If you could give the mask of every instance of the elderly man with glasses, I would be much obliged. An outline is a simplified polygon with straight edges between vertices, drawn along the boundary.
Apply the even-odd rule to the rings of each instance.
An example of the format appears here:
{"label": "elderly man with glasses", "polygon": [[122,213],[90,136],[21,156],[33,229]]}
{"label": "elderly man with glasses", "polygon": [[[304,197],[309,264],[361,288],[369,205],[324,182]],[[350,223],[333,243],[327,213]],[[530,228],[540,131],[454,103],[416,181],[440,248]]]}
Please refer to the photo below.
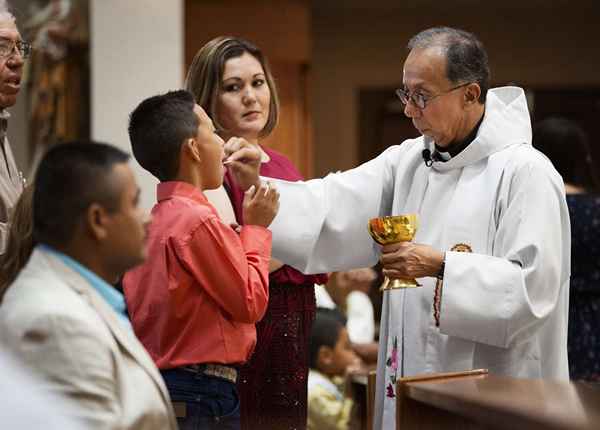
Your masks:
{"label": "elderly man with glasses", "polygon": [[[388,278],[417,278],[421,288],[384,291],[381,323],[374,428],[394,428],[397,378],[421,373],[459,371],[487,367],[491,373],[516,377],[569,379],[566,348],[570,263],[570,227],[562,180],[548,160],[532,147],[530,120],[524,91],[516,86],[489,89],[488,57],[482,44],[473,34],[450,28],[432,28],[412,37],[403,71],[403,88],[397,92],[408,116],[422,135],[387,149],[380,156],[352,170],[303,183],[275,182],[280,192],[280,212],[272,223],[274,256],[308,274],[371,266],[379,257]],[[413,242],[376,246],[367,233],[367,221],[372,217],[418,213],[419,227]],[[256,180],[249,168],[245,186]]]}
{"label": "elderly man with glasses", "polygon": [[6,109],[14,105],[21,86],[21,79],[24,61],[29,55],[31,49],[30,45],[22,41],[21,36],[17,28],[14,16],[7,10],[5,2],[0,2],[0,145],[2,149],[0,156],[0,255],[4,253],[8,231],[8,224],[11,211],[23,189],[24,181],[23,175],[17,168],[10,145],[6,136],[9,114]]}

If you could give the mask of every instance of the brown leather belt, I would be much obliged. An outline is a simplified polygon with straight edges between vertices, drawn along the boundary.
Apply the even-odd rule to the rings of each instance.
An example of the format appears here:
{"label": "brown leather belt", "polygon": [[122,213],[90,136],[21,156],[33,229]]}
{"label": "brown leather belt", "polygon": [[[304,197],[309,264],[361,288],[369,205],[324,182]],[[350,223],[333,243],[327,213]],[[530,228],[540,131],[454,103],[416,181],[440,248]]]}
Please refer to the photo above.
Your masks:
{"label": "brown leather belt", "polygon": [[237,381],[238,371],[234,368],[229,366],[217,364],[192,364],[180,367],[180,369],[191,372],[196,373],[202,374],[219,378],[229,381],[235,384]]}

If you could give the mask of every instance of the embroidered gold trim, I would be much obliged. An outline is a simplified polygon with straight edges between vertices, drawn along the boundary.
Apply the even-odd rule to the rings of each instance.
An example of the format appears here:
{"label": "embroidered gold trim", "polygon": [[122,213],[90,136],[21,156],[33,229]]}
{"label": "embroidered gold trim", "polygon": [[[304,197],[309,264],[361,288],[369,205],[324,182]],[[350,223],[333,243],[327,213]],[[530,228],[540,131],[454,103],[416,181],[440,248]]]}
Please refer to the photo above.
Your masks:
{"label": "embroidered gold trim", "polygon": [[467,252],[471,253],[473,252],[471,246],[465,243],[457,243],[459,244],[455,244],[450,250],[456,252]]}

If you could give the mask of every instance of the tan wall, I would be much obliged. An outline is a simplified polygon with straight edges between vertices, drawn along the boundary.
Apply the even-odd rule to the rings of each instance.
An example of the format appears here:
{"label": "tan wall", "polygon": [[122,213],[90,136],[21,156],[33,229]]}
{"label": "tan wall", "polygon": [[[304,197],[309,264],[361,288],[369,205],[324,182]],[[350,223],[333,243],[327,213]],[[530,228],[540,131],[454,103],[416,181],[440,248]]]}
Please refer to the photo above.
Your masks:
{"label": "tan wall", "polygon": [[515,1],[499,10],[475,10],[464,5],[487,4],[483,2],[458,2],[464,7],[445,10],[439,10],[441,2],[421,8],[404,9],[397,7],[375,11],[324,8],[313,10],[313,71],[313,105],[315,161],[315,174],[319,175],[356,165],[358,158],[358,88],[400,85],[402,79],[402,65],[406,55],[405,47],[409,38],[420,30],[433,26],[446,25],[465,29],[476,33],[487,47],[492,71],[492,80],[495,85],[511,82],[538,87],[576,87],[589,86],[600,87],[600,53],[598,29],[600,25],[600,7],[592,1],[550,2],[551,6],[536,2],[537,8],[528,8],[528,0],[523,0],[520,5]]}
{"label": "tan wall", "polygon": [[185,53],[186,66],[191,63],[197,50],[214,37],[227,35],[242,37],[256,44],[271,61],[304,62],[309,61],[311,44],[310,35],[310,9],[303,1],[289,0],[185,0]]}
{"label": "tan wall", "polygon": [[[118,0],[92,0],[90,17],[91,31],[91,135],[92,139],[110,143],[131,154],[131,147],[127,130],[129,114],[145,98],[181,87],[184,63],[183,24],[183,0],[146,0],[142,3]],[[141,167],[132,157],[131,164],[141,191],[141,206],[149,210],[156,203],[156,179]]]}

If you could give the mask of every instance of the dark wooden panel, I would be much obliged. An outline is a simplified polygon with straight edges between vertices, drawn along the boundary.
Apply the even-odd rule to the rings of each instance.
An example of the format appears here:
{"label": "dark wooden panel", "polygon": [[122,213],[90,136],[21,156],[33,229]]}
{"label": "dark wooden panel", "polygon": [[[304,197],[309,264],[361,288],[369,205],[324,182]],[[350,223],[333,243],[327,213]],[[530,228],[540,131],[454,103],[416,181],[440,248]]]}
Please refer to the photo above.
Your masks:
{"label": "dark wooden panel", "polygon": [[600,391],[585,384],[537,379],[519,379],[489,375],[407,382],[398,381],[398,429],[429,427],[409,427],[415,423],[428,423],[431,408],[443,411],[435,414],[439,422],[438,428],[457,428],[455,423],[460,423],[480,426],[465,428],[526,429],[563,430],[570,429],[590,430],[600,428]]}

